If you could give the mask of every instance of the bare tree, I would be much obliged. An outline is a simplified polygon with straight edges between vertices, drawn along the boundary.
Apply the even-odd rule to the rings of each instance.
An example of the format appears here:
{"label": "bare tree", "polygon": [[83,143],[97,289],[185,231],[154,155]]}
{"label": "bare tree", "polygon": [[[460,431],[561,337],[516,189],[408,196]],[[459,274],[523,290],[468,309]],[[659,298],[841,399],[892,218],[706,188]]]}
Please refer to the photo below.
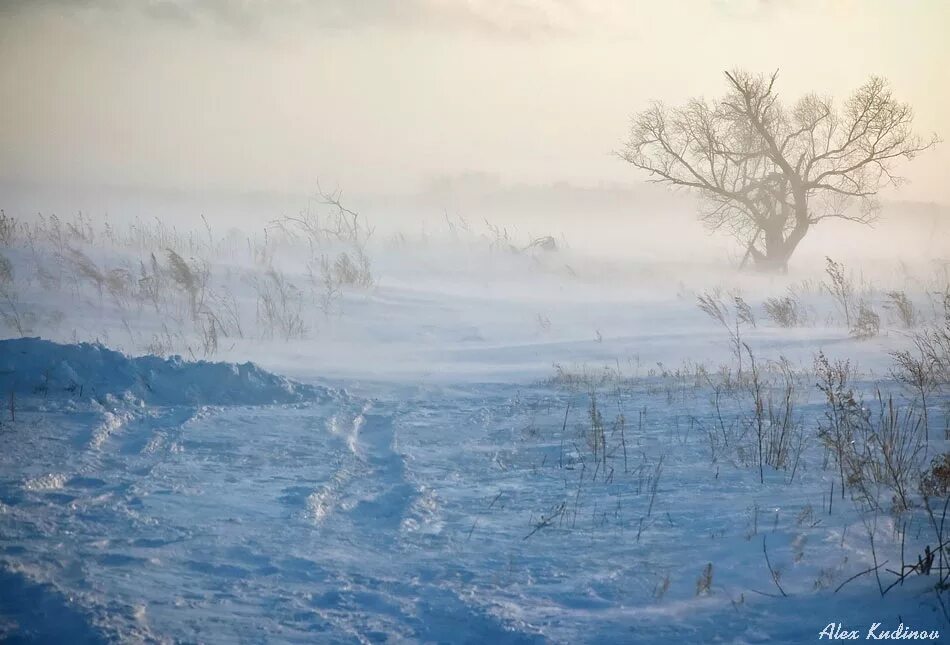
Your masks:
{"label": "bare tree", "polygon": [[694,98],[681,107],[670,107],[658,102],[634,117],[630,136],[619,156],[650,174],[652,181],[698,190],[703,198],[702,219],[712,230],[726,229],[747,248],[744,264],[751,258],[760,270],[785,270],[791,255],[813,225],[830,217],[871,224],[877,211],[875,196],[883,186],[900,184],[902,179],[892,171],[899,158],[909,159],[939,142],[936,134],[924,141],[912,131],[913,112],[909,106],[894,99],[886,81],[873,76],[840,107],[830,99],[811,94],[803,97],[790,109],[781,104],[775,89],[778,72],[764,76],[735,71],[725,73],[730,91],[716,103]]}

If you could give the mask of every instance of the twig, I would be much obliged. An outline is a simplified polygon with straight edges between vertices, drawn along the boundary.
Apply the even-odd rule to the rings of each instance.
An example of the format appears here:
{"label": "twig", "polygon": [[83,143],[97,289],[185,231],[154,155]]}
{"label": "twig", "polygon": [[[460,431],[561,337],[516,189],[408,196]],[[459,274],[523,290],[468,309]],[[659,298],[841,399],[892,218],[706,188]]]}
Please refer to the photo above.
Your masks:
{"label": "twig", "polygon": [[843,582],[835,589],[834,593],[836,593],[847,584],[852,581],[861,576],[875,571],[884,566],[889,561],[884,561],[884,562],[860,572],[852,576]]}
{"label": "twig", "polygon": [[535,525],[532,531],[523,537],[523,541],[528,539],[541,529],[551,525],[552,521],[563,513],[565,509],[565,503],[561,502],[552,513],[552,514],[545,518],[542,514],[541,520]]}
{"label": "twig", "polygon": [[763,550],[765,557],[766,562],[771,575],[772,579],[774,583],[781,593],[782,597],[787,597],[786,593],[779,583],[777,574],[772,567],[769,558],[767,551],[766,544],[766,537],[767,536],[763,535]]}

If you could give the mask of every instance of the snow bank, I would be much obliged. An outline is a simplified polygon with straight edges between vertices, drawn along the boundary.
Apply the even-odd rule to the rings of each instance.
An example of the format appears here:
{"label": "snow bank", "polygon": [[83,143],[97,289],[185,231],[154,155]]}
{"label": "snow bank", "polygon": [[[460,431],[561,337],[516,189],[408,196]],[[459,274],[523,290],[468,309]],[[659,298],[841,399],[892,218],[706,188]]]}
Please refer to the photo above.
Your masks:
{"label": "snow bank", "polygon": [[250,362],[242,364],[199,361],[187,362],[177,355],[166,359],[156,356],[130,357],[95,343],[61,344],[36,338],[0,339],[0,391],[5,397],[13,390],[20,396],[41,396],[52,399],[74,398],[103,400],[107,398],[132,399],[151,405],[255,405],[275,403],[292,403],[326,397],[326,389],[292,381],[265,371]]}

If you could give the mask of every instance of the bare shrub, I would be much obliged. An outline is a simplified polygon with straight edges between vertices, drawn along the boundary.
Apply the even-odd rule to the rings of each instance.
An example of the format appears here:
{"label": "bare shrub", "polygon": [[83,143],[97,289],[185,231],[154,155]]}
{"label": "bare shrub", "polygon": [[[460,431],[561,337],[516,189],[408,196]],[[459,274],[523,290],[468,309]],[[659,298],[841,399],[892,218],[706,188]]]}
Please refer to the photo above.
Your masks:
{"label": "bare shrub", "polygon": [[716,320],[726,327],[729,327],[728,316],[728,309],[722,300],[720,289],[715,289],[711,291],[705,291],[697,297],[698,302],[697,306],[712,319]]}
{"label": "bare shrub", "polygon": [[862,299],[859,303],[857,312],[853,325],[850,329],[850,335],[858,339],[868,339],[877,336],[880,330],[880,317],[876,312],[870,302]]}
{"label": "bare shrub", "polygon": [[898,290],[893,290],[886,293],[887,300],[884,306],[887,310],[893,313],[902,326],[906,329],[911,329],[917,326],[919,316],[916,308],[904,291]]}
{"label": "bare shrub", "polygon": [[[581,439],[585,441],[591,452],[592,460],[595,465],[591,481],[595,481],[600,473],[604,481],[608,481],[612,478],[615,468],[619,470],[621,466],[617,462],[622,459],[622,469],[624,473],[628,472],[628,457],[625,431],[626,421],[622,405],[613,420],[605,418],[599,397],[597,380],[587,380],[588,392],[587,424],[581,428]],[[651,499],[647,517],[651,514],[664,459],[662,455],[654,468],[654,473],[649,477],[648,487],[651,491]],[[600,381],[600,386],[605,383]]]}
{"label": "bare shrub", "polygon": [[177,346],[184,345],[184,340],[179,333],[173,334],[166,323],[162,323],[162,327],[160,333],[154,333],[150,342],[145,345],[145,351],[149,354],[164,357],[173,354]]}
{"label": "bare shrub", "polygon": [[283,275],[272,267],[265,272],[263,278],[254,277],[251,282],[257,293],[257,321],[264,337],[272,338],[275,334],[287,341],[304,337],[307,330],[301,314],[302,308],[302,296],[300,290]]}
{"label": "bare shrub", "polygon": [[606,441],[606,428],[604,420],[597,403],[597,392],[592,388],[589,394],[589,405],[588,410],[589,428],[585,435],[588,445],[592,452],[593,461],[600,467],[602,463],[605,471],[606,469],[607,450]]}
{"label": "bare shrub", "polygon": [[202,352],[205,357],[210,357],[216,354],[218,350],[219,326],[217,318],[213,314],[207,313],[199,320],[199,327]]}
{"label": "bare shrub", "polygon": [[835,457],[839,470],[842,498],[846,487],[852,489],[869,508],[881,510],[881,492],[887,492],[891,495],[892,511],[901,512],[911,507],[911,493],[921,470],[921,460],[926,446],[921,417],[911,409],[902,409],[894,403],[893,398],[876,391],[877,410],[875,415],[856,400],[849,382],[853,374],[849,362],[831,362],[820,352],[816,360],[816,371],[819,378],[818,387],[826,396],[825,420],[819,423],[819,436]]}
{"label": "bare shrub", "polygon": [[99,268],[95,262],[78,249],[68,247],[64,256],[71,266],[74,273],[78,276],[86,279],[95,286],[100,297],[102,297],[105,284],[107,280],[106,276]]}
{"label": "bare shrub", "polygon": [[950,289],[943,292],[942,307],[937,322],[915,334],[914,339],[921,354],[932,366],[934,380],[941,386],[945,387],[950,385]]}
{"label": "bare shrub", "polygon": [[0,318],[7,327],[13,329],[20,336],[25,336],[30,333],[37,320],[36,315],[32,312],[25,310],[12,282],[0,284]]}
{"label": "bare shrub", "polygon": [[333,265],[333,274],[337,284],[346,286],[369,287],[374,284],[373,278],[368,257],[358,247],[353,254],[353,258],[345,251],[341,252],[337,257]]}
{"label": "bare shrub", "polygon": [[144,260],[140,260],[139,265],[139,277],[136,282],[137,283],[136,298],[143,302],[147,302],[152,305],[156,313],[160,312],[165,282],[164,273],[154,253],[150,253],[148,265]]}
{"label": "bare shrub", "polygon": [[168,262],[167,275],[179,288],[187,294],[189,301],[192,319],[197,321],[204,307],[204,300],[208,281],[210,273],[210,269],[207,263],[202,261],[194,261],[190,264],[186,261],[174,250],[167,248],[166,255]]}
{"label": "bare shrub", "polygon": [[95,230],[89,217],[79,211],[71,221],[65,221],[64,224],[67,233],[74,242],[77,241],[87,244],[95,244]]}
{"label": "bare shrub", "polygon": [[783,358],[768,365],[768,371],[761,368],[749,346],[744,345],[750,362],[748,385],[753,405],[753,414],[746,422],[751,430],[755,441],[756,459],[760,477],[760,483],[764,483],[764,469],[766,465],[778,470],[792,469],[793,479],[804,445],[804,423],[796,410],[797,398],[797,381],[790,363]]}
{"label": "bare shrub", "polygon": [[855,454],[849,481],[862,492],[871,506],[875,505],[877,498],[872,499],[867,487],[867,482],[883,485],[892,495],[893,510],[900,512],[911,507],[910,493],[914,490],[914,484],[921,471],[921,461],[924,450],[924,443],[921,431],[921,418],[912,410],[901,410],[895,405],[892,397],[885,398],[879,389],[876,393],[878,413],[869,417],[870,425],[861,442],[856,443],[853,449]]}
{"label": "bare shrub", "polygon": [[557,240],[553,236],[547,235],[532,239],[521,251],[528,251],[533,249],[537,249],[548,252],[554,252],[558,250]]}
{"label": "bare shrub", "polygon": [[750,390],[753,398],[754,412],[751,423],[756,440],[756,444],[758,459],[758,466],[760,478],[760,484],[764,482],[764,449],[766,426],[764,410],[765,410],[764,396],[765,386],[760,377],[760,373],[751,349],[746,345],[751,365]]}
{"label": "bare shrub", "polygon": [[31,228],[30,237],[48,242],[54,251],[60,255],[63,255],[67,246],[71,241],[66,230],[58,216],[52,213],[49,217],[39,214],[38,219]]}
{"label": "bare shrub", "polygon": [[245,337],[241,321],[240,310],[236,299],[231,290],[225,287],[219,291],[209,291],[208,301],[209,305],[204,313],[208,317],[213,318],[218,330],[226,337],[236,336],[240,338]]}
{"label": "bare shrub", "polygon": [[737,294],[733,294],[733,298],[734,302],[737,322],[743,324],[747,324],[752,327],[756,327],[756,320],[751,306],[745,301],[741,295]]}
{"label": "bare shrub", "polygon": [[[342,243],[346,248],[338,253],[332,263],[321,258],[324,280],[332,279],[337,286],[371,287],[375,282],[365,246],[375,231],[360,218],[360,214],[342,204],[342,191],[326,192],[318,184],[317,191],[310,201],[307,210],[294,217],[288,216],[270,223],[272,227],[292,238],[304,237],[313,255],[318,248],[325,248],[328,244],[338,246]],[[311,281],[316,284],[313,266],[309,266]]]}
{"label": "bare shrub", "polygon": [[484,222],[489,232],[489,248],[492,250],[503,250],[518,254],[519,248],[513,242],[507,228],[494,225],[485,218]]}
{"label": "bare shrub", "polygon": [[122,267],[112,269],[105,274],[105,285],[107,290],[117,304],[124,307],[129,297],[133,294],[135,281],[131,271]]}
{"label": "bare shrub", "polygon": [[839,471],[840,489],[843,499],[846,479],[845,474],[849,469],[848,460],[856,428],[866,423],[866,414],[855,397],[850,382],[853,376],[853,369],[849,361],[839,361],[832,362],[820,351],[815,360],[815,371],[818,378],[817,388],[825,395],[825,412],[823,421],[819,421],[818,437],[834,456]]}
{"label": "bare shrub", "polygon": [[852,281],[846,274],[844,265],[833,261],[830,257],[826,257],[826,273],[828,277],[828,281],[822,283],[825,290],[833,296],[837,305],[845,316],[845,323],[848,328],[852,330],[852,320],[854,312],[854,287]]}
{"label": "bare shrub", "polygon": [[777,371],[779,376],[778,384],[770,387],[767,402],[768,428],[765,439],[764,453],[766,464],[776,469],[783,470],[791,469],[793,480],[804,445],[805,436],[803,420],[796,410],[798,382],[790,363],[784,357],[773,364],[773,371]]}
{"label": "bare shrub", "polygon": [[944,498],[950,495],[950,453],[944,453],[935,457],[932,461],[928,469],[922,474],[920,482],[920,492],[925,496],[929,497]]}
{"label": "bare shrub", "polygon": [[0,208],[0,245],[7,246],[12,246],[17,235],[18,224],[16,219],[8,215]]}
{"label": "bare shrub", "polygon": [[4,286],[12,284],[14,279],[14,270],[12,262],[8,258],[1,254],[0,255],[0,286]]}
{"label": "bare shrub", "polygon": [[928,395],[938,387],[935,371],[936,365],[933,357],[929,356],[925,348],[918,338],[915,342],[917,353],[913,354],[908,350],[903,350],[891,353],[896,365],[891,374],[898,380],[912,387],[920,399],[925,433],[925,437],[929,441]]}
{"label": "bare shrub", "polygon": [[807,317],[803,306],[797,296],[793,293],[789,292],[789,294],[780,298],[776,297],[768,298],[763,305],[766,315],[770,320],[779,326],[785,328],[799,327],[805,325],[807,321]]}
{"label": "bare shrub", "polygon": [[30,333],[38,318],[33,312],[26,310],[20,301],[15,282],[15,272],[12,262],[0,253],[0,318],[6,327],[13,329],[19,336],[25,336]]}
{"label": "bare shrub", "polygon": [[318,301],[319,306],[325,315],[329,316],[342,299],[343,292],[341,286],[334,276],[334,272],[326,255],[322,255],[317,263],[311,260],[307,265],[307,274],[311,287],[311,292]]}
{"label": "bare shrub", "polygon": [[742,375],[743,353],[743,347],[740,323],[749,320],[754,324],[754,320],[751,316],[751,310],[742,298],[738,296],[734,296],[735,316],[731,314],[729,308],[723,300],[721,292],[718,288],[711,291],[705,291],[697,297],[698,307],[711,318],[719,322],[729,335],[731,350],[737,361],[739,374]]}

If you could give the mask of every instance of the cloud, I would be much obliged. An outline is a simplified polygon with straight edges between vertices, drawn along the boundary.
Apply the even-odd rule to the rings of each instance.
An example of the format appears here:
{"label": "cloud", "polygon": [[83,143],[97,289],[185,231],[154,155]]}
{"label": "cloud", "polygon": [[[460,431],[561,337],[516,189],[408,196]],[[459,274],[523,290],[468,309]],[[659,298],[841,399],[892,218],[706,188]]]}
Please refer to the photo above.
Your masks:
{"label": "cloud", "polygon": [[341,30],[384,27],[471,31],[498,35],[525,36],[573,31],[589,14],[589,0],[130,0],[123,2],[116,0],[1,0],[0,15],[42,11],[81,13],[107,19],[120,15],[137,15],[158,21],[185,24],[208,24],[243,30],[260,28],[289,19],[310,28]]}

